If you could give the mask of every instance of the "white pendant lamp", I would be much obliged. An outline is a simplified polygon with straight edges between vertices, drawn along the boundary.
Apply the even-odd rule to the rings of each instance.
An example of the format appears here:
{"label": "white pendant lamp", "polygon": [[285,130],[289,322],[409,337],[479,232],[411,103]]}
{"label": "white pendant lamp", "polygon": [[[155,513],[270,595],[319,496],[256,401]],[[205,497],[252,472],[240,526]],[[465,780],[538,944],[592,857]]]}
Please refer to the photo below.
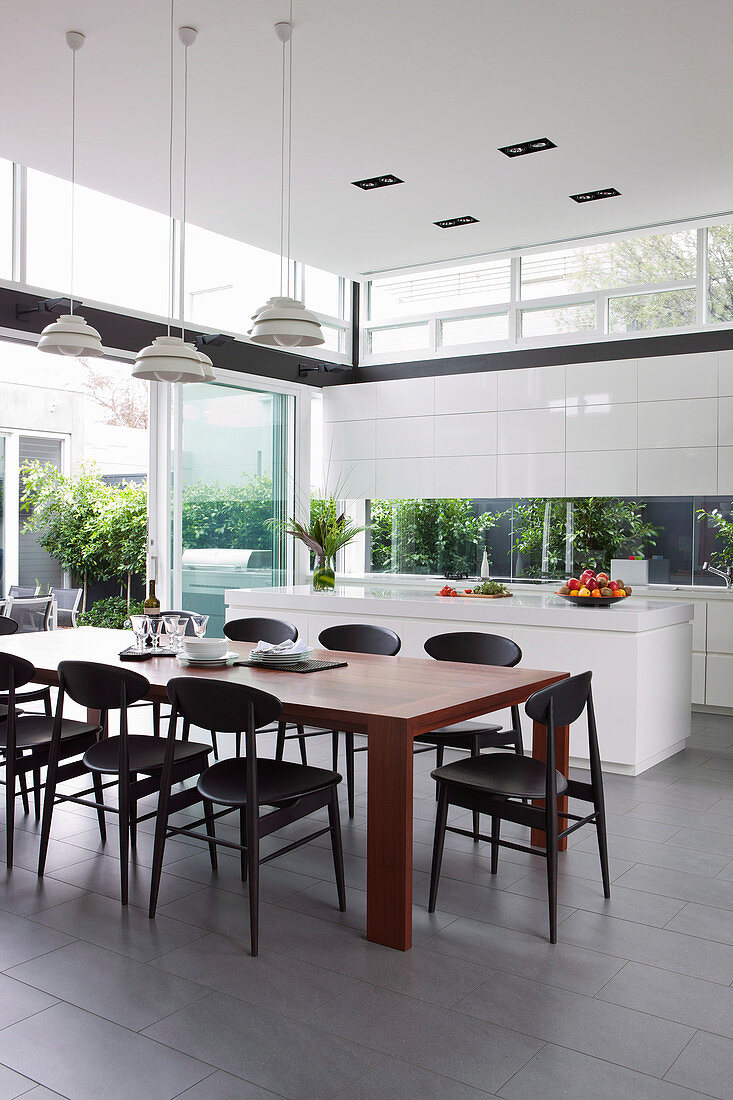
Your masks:
{"label": "white pendant lamp", "polygon": [[73,357],[90,356],[102,356],[104,351],[101,340],[100,333],[86,322],[83,316],[74,313],[73,283],[74,279],[74,259],[76,140],[76,54],[85,42],[85,35],[77,31],[68,31],[65,36],[66,42],[72,54],[72,109],[71,132],[71,227],[69,284],[70,306],[70,313],[60,316],[58,320],[45,327],[40,336],[37,346],[40,351]]}
{"label": "white pendant lamp", "polygon": [[[169,319],[167,335],[155,338],[152,343],[138,353],[132,372],[133,377],[145,380],[174,383],[201,382],[207,380],[207,360],[213,377],[213,366],[208,358],[198,351],[194,344],[186,341],[182,317],[180,337],[171,335],[171,324]],[[170,118],[169,141],[169,220],[170,224],[169,245],[170,270],[169,275],[169,318],[174,312],[173,294],[174,290],[173,201],[174,60],[174,0],[170,2]],[[181,239],[181,263],[185,270],[186,179],[187,169],[188,48],[195,42],[197,33],[193,28],[180,28],[179,37],[185,48],[184,61],[184,134],[183,157],[183,201]]]}
{"label": "white pendant lamp", "polygon": [[[282,118],[281,141],[280,294],[272,298],[251,317],[254,323],[249,335],[253,342],[268,346],[297,347],[316,346],[325,342],[320,323],[315,314],[305,308],[302,302],[290,296],[292,270],[291,259],[291,172],[292,148],[292,2],[290,20],[276,23],[274,28],[276,36],[282,44]],[[283,267],[286,273],[285,287],[283,277]]]}

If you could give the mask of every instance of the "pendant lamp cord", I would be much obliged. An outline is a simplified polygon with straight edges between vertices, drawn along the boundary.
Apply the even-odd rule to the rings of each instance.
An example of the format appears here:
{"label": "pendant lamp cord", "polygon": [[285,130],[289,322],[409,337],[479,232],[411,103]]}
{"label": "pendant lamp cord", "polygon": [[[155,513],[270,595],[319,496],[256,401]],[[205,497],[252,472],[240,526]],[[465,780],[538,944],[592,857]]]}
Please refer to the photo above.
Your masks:
{"label": "pendant lamp cord", "polygon": [[181,338],[185,341],[185,250],[187,207],[187,151],[188,129],[188,57],[189,47],[185,44],[184,51],[184,83],[183,138],[183,169],[182,192],[182,215],[180,241],[181,298]]}
{"label": "pendant lamp cord", "polygon": [[280,297],[286,286],[286,295],[290,298],[291,266],[291,171],[292,149],[292,34],[293,4],[290,0],[289,11],[289,20],[291,31],[289,39],[282,42],[282,92],[281,115],[281,169],[280,192]]}
{"label": "pendant lamp cord", "polygon": [[167,335],[171,336],[171,322],[174,312],[174,265],[175,261],[174,250],[173,188],[173,149],[174,127],[174,6],[175,0],[171,0],[170,7],[170,38],[169,63],[170,85],[169,114],[169,162],[168,183],[169,227],[169,274]]}
{"label": "pendant lamp cord", "polygon": [[292,94],[293,82],[292,78],[293,70],[293,34],[292,30],[293,12],[293,0],[290,0],[290,6],[289,10],[291,27],[291,35],[288,45],[289,49],[288,58],[289,62],[288,85],[288,138],[287,161],[287,296],[291,297],[291,224],[291,191],[292,139]]}
{"label": "pendant lamp cord", "polygon": [[72,48],[72,98],[71,121],[71,186],[70,225],[71,233],[69,275],[70,315],[74,315],[74,294],[75,224],[75,188],[76,166],[76,50]]}

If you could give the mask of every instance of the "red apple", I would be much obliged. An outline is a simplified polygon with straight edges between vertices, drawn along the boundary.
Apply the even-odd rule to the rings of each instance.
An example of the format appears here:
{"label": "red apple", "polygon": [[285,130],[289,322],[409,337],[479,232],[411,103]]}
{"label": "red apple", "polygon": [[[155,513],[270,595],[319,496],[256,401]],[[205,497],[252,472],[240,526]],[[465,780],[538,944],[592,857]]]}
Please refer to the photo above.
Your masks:
{"label": "red apple", "polygon": [[615,581],[610,581],[607,585],[608,588],[615,593],[619,587],[618,583]]}
{"label": "red apple", "polygon": [[571,592],[579,590],[581,586],[580,581],[572,577],[571,579],[567,581],[567,586]]}

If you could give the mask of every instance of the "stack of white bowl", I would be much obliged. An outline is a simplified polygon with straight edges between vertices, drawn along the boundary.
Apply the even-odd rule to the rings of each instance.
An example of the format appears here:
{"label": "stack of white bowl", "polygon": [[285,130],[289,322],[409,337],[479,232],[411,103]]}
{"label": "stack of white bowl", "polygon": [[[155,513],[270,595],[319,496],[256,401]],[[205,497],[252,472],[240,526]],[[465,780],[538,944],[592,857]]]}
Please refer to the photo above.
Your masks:
{"label": "stack of white bowl", "polygon": [[196,663],[220,661],[226,657],[228,650],[228,641],[224,638],[199,638],[184,636],[183,641],[183,655],[187,661]]}

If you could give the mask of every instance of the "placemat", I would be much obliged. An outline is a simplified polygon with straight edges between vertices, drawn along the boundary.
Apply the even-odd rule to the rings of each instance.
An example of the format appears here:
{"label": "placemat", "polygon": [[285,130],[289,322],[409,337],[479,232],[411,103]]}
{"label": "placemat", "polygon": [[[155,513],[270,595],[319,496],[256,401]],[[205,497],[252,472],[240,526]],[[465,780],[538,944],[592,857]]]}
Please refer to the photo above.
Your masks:
{"label": "placemat", "polygon": [[151,648],[140,651],[134,645],[119,652],[118,655],[121,660],[134,661],[146,661],[156,657],[173,657],[177,654],[172,649],[159,649],[155,650]]}
{"label": "placemat", "polygon": [[313,659],[308,659],[296,664],[280,665],[271,663],[265,664],[243,658],[234,662],[235,665],[277,671],[300,673],[309,673],[344,667],[348,667],[346,661],[332,661]]}

